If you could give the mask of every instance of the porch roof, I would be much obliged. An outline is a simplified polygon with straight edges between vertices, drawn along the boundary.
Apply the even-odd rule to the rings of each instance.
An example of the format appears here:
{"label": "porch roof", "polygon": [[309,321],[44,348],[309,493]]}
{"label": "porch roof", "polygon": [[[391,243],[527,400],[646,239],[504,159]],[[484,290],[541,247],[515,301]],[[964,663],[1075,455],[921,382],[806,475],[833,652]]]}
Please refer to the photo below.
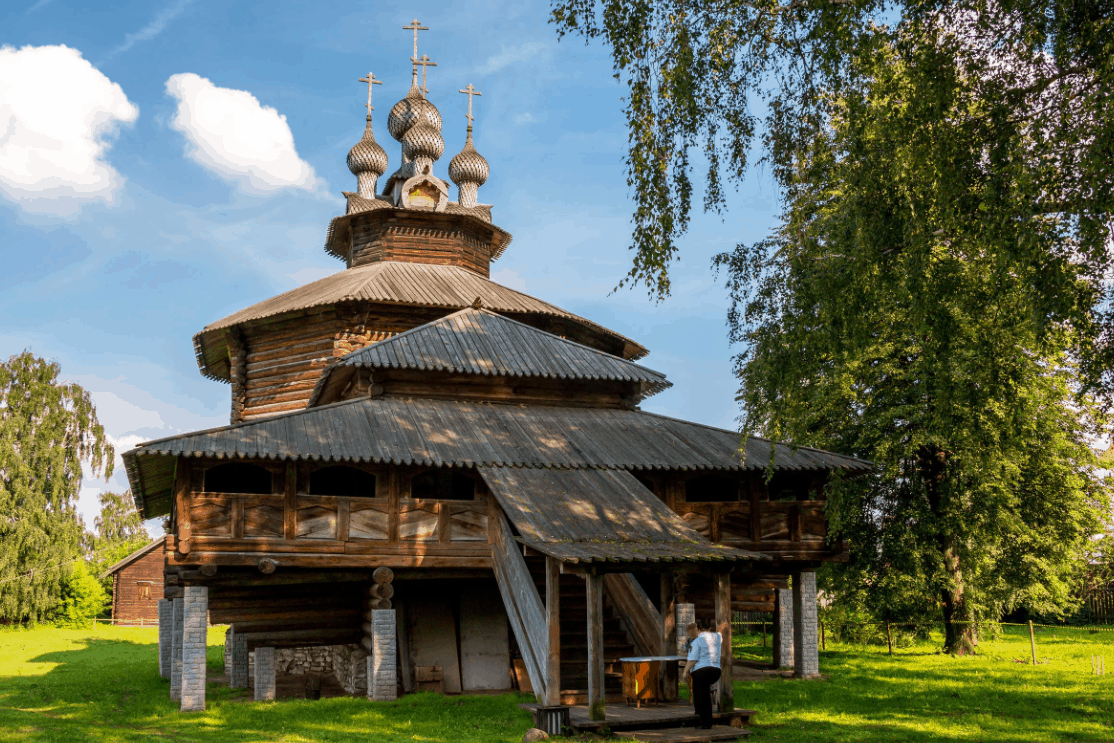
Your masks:
{"label": "porch roof", "polygon": [[669,508],[626,471],[595,469],[562,470],[480,467],[479,472],[528,547],[566,562],[728,562],[771,559],[766,555],[713,543],[689,527],[682,518]]}

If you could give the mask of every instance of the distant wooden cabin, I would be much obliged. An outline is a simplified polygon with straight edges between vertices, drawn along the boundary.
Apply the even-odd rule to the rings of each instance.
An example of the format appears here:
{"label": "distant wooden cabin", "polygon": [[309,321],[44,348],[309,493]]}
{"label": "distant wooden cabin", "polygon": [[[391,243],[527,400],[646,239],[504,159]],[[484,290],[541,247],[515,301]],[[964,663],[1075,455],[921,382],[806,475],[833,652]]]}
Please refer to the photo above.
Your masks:
{"label": "distant wooden cabin", "polygon": [[165,548],[166,536],[162,536],[129,555],[108,569],[104,574],[113,576],[112,597],[112,618],[115,624],[158,624],[157,606],[164,593]]}

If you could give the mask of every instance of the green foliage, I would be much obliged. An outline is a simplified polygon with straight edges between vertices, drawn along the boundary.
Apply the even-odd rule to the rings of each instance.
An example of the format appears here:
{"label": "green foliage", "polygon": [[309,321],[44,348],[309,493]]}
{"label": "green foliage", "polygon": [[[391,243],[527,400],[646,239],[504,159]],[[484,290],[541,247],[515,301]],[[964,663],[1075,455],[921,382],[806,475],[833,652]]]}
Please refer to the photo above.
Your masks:
{"label": "green foliage", "polygon": [[122,494],[105,492],[99,495],[101,510],[95,521],[97,543],[108,544],[137,543],[141,545],[149,539],[143,526],[141,517],[135,507],[130,490]]}
{"label": "green foliage", "polygon": [[59,381],[59,366],[25,352],[0,363],[0,619],[32,623],[50,617],[58,605],[74,560],[78,558],[82,528],[74,505],[82,482],[82,462],[88,463],[93,474],[111,475],[114,453],[97,418],[91,398],[78,384]]}
{"label": "green foliage", "polygon": [[[669,270],[689,221],[692,198],[703,190],[704,209],[718,212],[727,206],[725,183],[740,182],[756,156],[762,156],[781,187],[789,190],[799,181],[798,162],[832,127],[830,100],[852,94],[872,79],[869,61],[881,52],[908,71],[908,87],[892,91],[890,103],[900,112],[916,108],[918,127],[907,130],[942,163],[939,174],[955,202],[940,201],[935,217],[956,217],[956,227],[984,231],[1033,223],[1039,214],[1054,216],[1055,249],[1041,256],[1053,269],[1047,288],[1063,273],[1055,264],[1067,258],[1093,285],[1092,297],[1069,307],[1072,326],[1087,353],[1079,359],[1086,382],[1110,390],[1113,324],[1099,282],[1110,273],[1109,228],[1114,205],[1114,12],[1113,0],[902,0],[892,3],[866,0],[553,0],[552,19],[560,35],[573,34],[604,42],[611,51],[616,76],[627,85],[626,116],[629,130],[628,179],[635,202],[632,267],[625,281],[643,284],[660,299],[669,293]],[[970,194],[983,202],[983,212],[965,209],[967,174],[973,169],[987,172],[986,190]],[[935,137],[946,114],[962,125],[968,139],[959,150]],[[970,87],[969,106],[956,108],[953,93],[957,79]],[[1044,240],[1017,242],[1018,253],[1048,251]],[[691,175],[702,159],[708,163],[703,185]],[[1067,303],[1080,298],[1069,290]]]}
{"label": "green foliage", "polygon": [[54,622],[60,627],[87,627],[90,620],[102,614],[109,600],[108,594],[100,582],[93,575],[85,563],[79,560],[64,580],[59,604],[54,616]]}
{"label": "green foliage", "polygon": [[[128,555],[149,543],[150,538],[144,527],[129,491],[123,494],[104,492],[99,497],[101,509],[95,520],[96,533],[87,533],[85,549],[93,574],[100,576],[110,567]],[[104,576],[101,580],[105,590],[112,591],[112,576]]]}
{"label": "green foliage", "polygon": [[[937,47],[924,43],[916,65],[908,66],[896,45],[877,46],[852,72],[863,83],[828,98],[828,129],[797,154],[782,224],[770,239],[718,257],[735,300],[729,319],[733,340],[747,344],[736,363],[746,428],[779,440],[856,454],[879,464],[879,477],[839,483],[827,509],[834,533],[852,542],[853,562],[833,583],[837,595],[889,619],[937,616],[960,622],[995,618],[1017,605],[1055,614],[1072,607],[1086,548],[1109,508],[1108,487],[1095,474],[1096,457],[1088,445],[1105,421],[1081,377],[1079,361],[1092,351],[1090,322],[1102,283],[1080,259],[1083,246],[1070,215],[1050,213],[1030,190],[1037,164],[1006,159],[993,168],[982,131],[987,104],[978,85],[940,59]],[[960,649],[957,627],[950,625],[948,648]],[[923,68],[949,81],[925,83]]]}

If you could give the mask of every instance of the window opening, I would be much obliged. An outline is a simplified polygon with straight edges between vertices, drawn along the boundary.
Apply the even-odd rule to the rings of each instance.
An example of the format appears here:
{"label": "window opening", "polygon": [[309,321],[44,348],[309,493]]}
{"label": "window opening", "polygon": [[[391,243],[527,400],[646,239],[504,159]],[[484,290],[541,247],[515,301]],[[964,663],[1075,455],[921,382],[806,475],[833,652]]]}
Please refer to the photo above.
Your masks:
{"label": "window opening", "polygon": [[309,493],[313,495],[324,495],[358,497],[375,497],[377,481],[376,475],[351,466],[332,466],[310,472]]}
{"label": "window opening", "polygon": [[685,482],[685,501],[691,503],[704,502],[734,502],[738,500],[739,483],[734,479],[722,475],[711,474],[694,477]]}
{"label": "window opening", "polygon": [[411,480],[411,497],[417,499],[456,500],[475,500],[475,481],[456,468],[439,468],[430,470],[415,476]]}
{"label": "window opening", "polygon": [[271,479],[271,473],[266,469],[257,465],[245,463],[228,463],[210,467],[205,471],[204,480],[204,492],[219,493],[271,494],[272,490]]}

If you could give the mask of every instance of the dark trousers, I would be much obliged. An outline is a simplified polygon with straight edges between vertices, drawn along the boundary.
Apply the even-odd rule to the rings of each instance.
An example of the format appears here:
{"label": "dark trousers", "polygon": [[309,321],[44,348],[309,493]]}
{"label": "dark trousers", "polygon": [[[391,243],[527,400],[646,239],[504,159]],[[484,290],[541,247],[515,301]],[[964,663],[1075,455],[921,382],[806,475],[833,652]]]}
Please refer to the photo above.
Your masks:
{"label": "dark trousers", "polygon": [[720,679],[721,669],[714,667],[706,667],[691,672],[692,683],[691,688],[692,701],[701,727],[712,727],[712,720],[711,686]]}

